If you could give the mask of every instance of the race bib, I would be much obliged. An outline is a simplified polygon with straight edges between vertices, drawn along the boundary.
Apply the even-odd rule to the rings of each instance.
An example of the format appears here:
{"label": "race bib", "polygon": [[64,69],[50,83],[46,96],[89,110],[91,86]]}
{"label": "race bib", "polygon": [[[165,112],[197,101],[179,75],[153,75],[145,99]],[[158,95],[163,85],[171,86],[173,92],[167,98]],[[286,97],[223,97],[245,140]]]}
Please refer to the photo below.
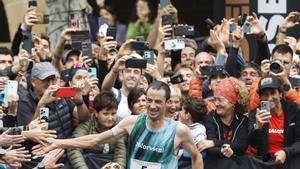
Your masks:
{"label": "race bib", "polygon": [[130,169],[161,169],[161,165],[160,163],[150,162],[143,161],[134,159],[131,159],[131,165]]}

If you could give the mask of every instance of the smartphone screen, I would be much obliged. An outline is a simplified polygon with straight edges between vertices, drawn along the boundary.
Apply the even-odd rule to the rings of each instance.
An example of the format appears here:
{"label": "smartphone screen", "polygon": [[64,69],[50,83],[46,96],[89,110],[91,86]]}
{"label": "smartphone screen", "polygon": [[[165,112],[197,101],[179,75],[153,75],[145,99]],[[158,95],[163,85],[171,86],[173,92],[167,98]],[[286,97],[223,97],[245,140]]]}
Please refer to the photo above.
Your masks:
{"label": "smartphone screen", "polygon": [[83,56],[87,56],[92,57],[92,48],[90,40],[84,40],[83,42],[82,40],[81,46],[82,54]]}
{"label": "smartphone screen", "polygon": [[237,23],[232,23],[231,25],[230,23],[230,28],[229,29],[230,33],[234,32],[237,28],[238,24],[237,26]]}
{"label": "smartphone screen", "polygon": [[80,29],[80,19],[81,13],[77,12],[73,12],[75,13],[71,13],[69,16],[69,27],[72,28]]}
{"label": "smartphone screen", "polygon": [[116,34],[117,32],[116,27],[108,27],[106,34],[106,36],[110,36],[114,38],[110,41],[116,41]]}

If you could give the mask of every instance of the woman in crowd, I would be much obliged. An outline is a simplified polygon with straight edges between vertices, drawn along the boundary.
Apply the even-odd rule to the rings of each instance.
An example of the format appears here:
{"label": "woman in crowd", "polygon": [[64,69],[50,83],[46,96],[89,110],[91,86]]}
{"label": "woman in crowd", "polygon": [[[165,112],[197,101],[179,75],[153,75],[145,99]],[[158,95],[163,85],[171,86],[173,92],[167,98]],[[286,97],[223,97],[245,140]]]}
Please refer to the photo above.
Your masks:
{"label": "woman in crowd", "polygon": [[152,27],[151,18],[151,11],[150,9],[149,2],[146,1],[148,0],[138,0],[136,3],[135,7],[135,11],[133,15],[134,15],[131,21],[128,25],[127,36],[126,34],[127,39],[133,39],[137,37],[135,36],[143,36],[146,40]]}
{"label": "woman in crowd", "polygon": [[244,109],[247,105],[248,101],[247,90],[243,82],[237,80],[233,78],[226,78],[216,85],[213,90],[214,91],[214,95],[216,110],[209,113],[205,119],[204,123],[206,127],[207,135],[207,140],[202,141],[198,146],[199,150],[202,151],[207,149],[208,154],[208,158],[220,158],[224,157],[228,158],[233,157],[237,155],[243,155],[247,147],[248,131],[248,121],[247,117],[243,115]]}
{"label": "woman in crowd", "polygon": [[[97,146],[90,149],[68,149],[68,157],[73,168],[81,169],[96,168],[101,168],[105,164],[112,161],[116,162],[125,168],[126,160],[126,147],[124,139],[120,139],[114,144],[102,144]],[[74,131],[72,137],[78,137],[90,134],[102,133],[103,132],[110,129],[118,123],[117,115],[116,112],[118,105],[115,95],[111,92],[103,92],[96,96],[94,102],[95,108],[95,112],[88,121],[80,124]]]}
{"label": "woman in crowd", "polygon": [[178,115],[180,110],[181,102],[181,90],[175,85],[170,85],[170,91],[171,91],[170,95],[170,99],[167,101],[166,106],[166,112],[165,116],[174,120],[176,120],[178,119]]}
{"label": "woman in crowd", "polygon": [[118,45],[120,45],[124,43],[126,39],[127,26],[123,24],[122,24],[116,20],[116,14],[114,10],[111,6],[105,5],[100,11],[100,16],[103,17],[107,18],[108,22],[108,26],[111,27],[116,27],[116,40],[118,43]]}
{"label": "woman in crowd", "polygon": [[133,88],[129,93],[127,98],[128,102],[128,106],[131,111],[133,115],[139,115],[146,112],[146,93],[144,89],[140,88]]}

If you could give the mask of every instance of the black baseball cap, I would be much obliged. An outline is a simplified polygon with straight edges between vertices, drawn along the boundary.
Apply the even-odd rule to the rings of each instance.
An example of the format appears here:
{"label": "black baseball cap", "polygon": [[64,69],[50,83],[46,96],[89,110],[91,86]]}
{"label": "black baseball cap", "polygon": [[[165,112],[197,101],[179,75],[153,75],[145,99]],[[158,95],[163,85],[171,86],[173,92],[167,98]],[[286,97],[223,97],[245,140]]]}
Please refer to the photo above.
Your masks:
{"label": "black baseball cap", "polygon": [[261,78],[258,85],[258,91],[260,92],[265,89],[269,88],[276,89],[280,89],[281,84],[279,79],[275,76],[268,76]]}

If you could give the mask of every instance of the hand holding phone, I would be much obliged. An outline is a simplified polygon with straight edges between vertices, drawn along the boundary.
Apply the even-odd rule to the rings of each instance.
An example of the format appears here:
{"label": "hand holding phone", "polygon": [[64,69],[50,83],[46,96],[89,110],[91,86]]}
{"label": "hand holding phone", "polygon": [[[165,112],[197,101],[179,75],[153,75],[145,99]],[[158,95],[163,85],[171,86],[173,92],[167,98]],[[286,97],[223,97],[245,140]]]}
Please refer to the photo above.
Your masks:
{"label": "hand holding phone", "polygon": [[269,123],[270,120],[272,116],[271,117],[270,108],[270,102],[268,101],[261,101],[260,105],[260,109],[257,109],[256,118],[256,127],[257,129],[261,129],[263,125]]}

